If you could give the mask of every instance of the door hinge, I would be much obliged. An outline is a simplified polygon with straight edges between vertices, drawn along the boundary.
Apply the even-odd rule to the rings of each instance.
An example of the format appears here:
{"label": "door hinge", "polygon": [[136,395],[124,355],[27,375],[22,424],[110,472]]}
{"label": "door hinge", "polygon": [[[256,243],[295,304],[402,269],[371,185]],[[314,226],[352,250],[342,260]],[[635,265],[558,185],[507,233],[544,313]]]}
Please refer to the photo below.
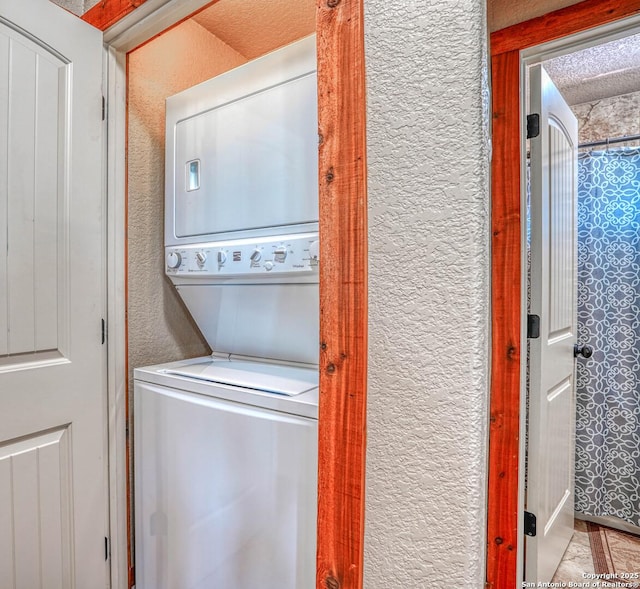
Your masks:
{"label": "door hinge", "polygon": [[536,518],[535,514],[525,511],[524,514],[524,531],[525,535],[532,537],[536,536]]}
{"label": "door hinge", "polygon": [[540,114],[534,113],[527,115],[527,139],[538,137],[540,133]]}
{"label": "door hinge", "polygon": [[104,538],[105,544],[104,542],[105,552],[105,560],[106,562],[109,558],[110,553],[109,546],[109,541],[108,537],[106,537]]}
{"label": "door hinge", "polygon": [[531,339],[540,338],[540,316],[533,314],[528,314],[527,317],[527,338]]}
{"label": "door hinge", "polygon": [[105,96],[102,96],[102,120],[104,121],[106,117],[106,101]]}
{"label": "door hinge", "polygon": [[104,344],[106,340],[106,323],[103,317],[101,320],[101,343]]}

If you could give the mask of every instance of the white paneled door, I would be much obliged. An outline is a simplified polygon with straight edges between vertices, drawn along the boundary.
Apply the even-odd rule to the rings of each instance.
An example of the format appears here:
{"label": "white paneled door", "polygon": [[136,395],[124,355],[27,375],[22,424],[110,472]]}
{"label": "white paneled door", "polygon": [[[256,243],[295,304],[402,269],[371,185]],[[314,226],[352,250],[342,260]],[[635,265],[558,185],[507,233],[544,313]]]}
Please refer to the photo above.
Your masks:
{"label": "white paneled door", "polygon": [[109,585],[105,545],[107,514],[106,463],[106,354],[102,339],[105,280],[102,181],[102,33],[46,0],[0,0],[0,588],[5,589],[98,589]]}
{"label": "white paneled door", "polygon": [[530,69],[530,112],[539,114],[539,135],[531,140],[531,306],[530,313],[540,317],[539,337],[530,339],[530,378],[526,510],[536,516],[536,536],[526,537],[525,579],[532,582],[550,582],[573,533],[574,497],[575,360],[573,347],[576,342],[577,192],[577,120],[541,66],[537,65]]}

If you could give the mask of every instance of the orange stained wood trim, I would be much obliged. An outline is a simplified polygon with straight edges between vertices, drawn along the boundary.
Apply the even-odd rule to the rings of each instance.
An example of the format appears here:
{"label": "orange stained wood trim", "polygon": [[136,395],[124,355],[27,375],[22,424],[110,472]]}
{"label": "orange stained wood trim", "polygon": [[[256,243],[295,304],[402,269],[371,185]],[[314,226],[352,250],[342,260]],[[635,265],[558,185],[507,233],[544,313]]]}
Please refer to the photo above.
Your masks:
{"label": "orange stained wood trim", "polygon": [[144,3],[147,0],[99,0],[97,4],[87,11],[82,17],[83,20],[101,30],[105,30],[123,18],[128,14]]}
{"label": "orange stained wood trim", "polygon": [[321,259],[320,270],[320,378],[317,589],[361,589],[363,580],[364,486],[366,427],[367,342],[367,233],[365,93],[364,64],[363,0],[318,0],[317,16],[319,126],[319,198]]}
{"label": "orange stained wood trim", "polygon": [[515,588],[518,539],[518,484],[520,376],[521,259],[520,162],[520,139],[509,132],[515,127],[519,128],[520,113],[519,106],[519,52],[513,51],[492,57],[493,142],[496,146],[493,157],[492,190],[492,319],[491,400],[489,438],[489,496],[487,530],[487,580],[495,588]]}
{"label": "orange stained wood trim", "polygon": [[520,281],[521,232],[524,216],[521,211],[520,178],[520,51],[637,14],[640,10],[640,0],[587,0],[496,32],[491,35],[493,112],[492,213],[492,368],[490,412],[487,543],[487,587],[491,589],[513,589],[521,583],[516,577],[516,549],[521,538],[513,538],[522,514],[517,512],[519,438],[520,422],[520,381],[519,377],[521,321],[522,317]]}
{"label": "orange stained wood trim", "polygon": [[528,21],[491,33],[491,51],[492,55],[515,50],[520,50],[558,39],[592,28],[606,24],[631,16],[640,12],[640,0],[586,0],[577,4],[560,9]]}
{"label": "orange stained wood trim", "polygon": [[[113,25],[147,1],[145,0],[101,0],[81,17],[82,19],[103,31]],[[152,40],[189,19],[208,8],[220,0],[211,0],[210,2],[183,19],[174,23],[165,30],[145,42],[141,46],[152,41]]]}

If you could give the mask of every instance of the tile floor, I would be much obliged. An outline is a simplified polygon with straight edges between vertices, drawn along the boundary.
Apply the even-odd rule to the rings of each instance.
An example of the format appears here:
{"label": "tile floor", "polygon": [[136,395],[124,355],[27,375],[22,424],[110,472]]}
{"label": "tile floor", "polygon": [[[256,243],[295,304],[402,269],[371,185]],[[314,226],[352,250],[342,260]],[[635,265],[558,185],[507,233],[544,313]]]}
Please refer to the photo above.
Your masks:
{"label": "tile floor", "polygon": [[589,579],[589,575],[610,575],[608,579],[626,582],[621,586],[634,587],[640,587],[640,537],[624,532],[588,523],[580,520],[576,520],[574,535],[566,552],[552,581],[559,584],[572,582],[579,583]]}
{"label": "tile floor", "polygon": [[573,537],[552,580],[553,583],[558,583],[574,581],[575,582],[584,581],[586,574],[594,574],[595,570],[592,556],[588,530],[586,522],[579,520],[575,520],[575,529]]}

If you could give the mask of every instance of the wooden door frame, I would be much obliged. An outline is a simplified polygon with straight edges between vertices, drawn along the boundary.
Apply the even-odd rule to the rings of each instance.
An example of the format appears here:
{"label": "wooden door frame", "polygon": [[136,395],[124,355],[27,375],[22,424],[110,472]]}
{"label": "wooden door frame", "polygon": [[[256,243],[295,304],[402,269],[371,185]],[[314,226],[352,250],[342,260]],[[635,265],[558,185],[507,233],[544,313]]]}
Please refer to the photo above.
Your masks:
{"label": "wooden door frame", "polygon": [[521,210],[521,112],[520,93],[521,51],[636,15],[640,12],[640,0],[587,0],[496,32],[491,35],[493,155],[492,168],[492,344],[489,446],[486,587],[493,589],[513,589],[520,586],[518,578],[518,553],[522,515],[519,504],[521,407],[522,284],[522,230],[526,212]]}
{"label": "wooden door frame", "polygon": [[[323,589],[362,589],[363,577],[367,365],[367,244],[366,123],[363,0],[317,0],[316,32],[318,49],[319,173],[319,219],[321,251],[320,280],[320,376],[317,565],[317,587]],[[82,17],[85,21],[106,32],[107,68],[115,73],[109,75],[109,142],[108,146],[109,206],[110,263],[110,310],[115,318],[110,327],[110,339],[115,338],[113,366],[109,372],[117,381],[113,398],[120,416],[109,442],[116,450],[111,455],[120,464],[111,475],[111,484],[122,491],[126,468],[124,435],[126,399],[122,393],[127,371],[123,364],[126,347],[124,316],[126,301],[126,254],[124,247],[124,229],[126,214],[126,170],[123,157],[126,152],[126,134],[122,122],[126,116],[126,103],[122,86],[126,79],[126,53],[134,48],[125,37],[147,40],[215,2],[202,0],[151,0],[143,6],[147,0],[102,0]],[[127,533],[122,497],[118,497],[112,527],[117,527],[117,538],[112,537],[112,559],[118,540],[122,544]],[[145,16],[158,14],[151,27],[139,18],[130,27],[124,19],[138,7]],[[125,557],[120,546],[117,561],[114,565],[116,584],[123,586]],[[152,33],[160,22],[164,27]]]}

